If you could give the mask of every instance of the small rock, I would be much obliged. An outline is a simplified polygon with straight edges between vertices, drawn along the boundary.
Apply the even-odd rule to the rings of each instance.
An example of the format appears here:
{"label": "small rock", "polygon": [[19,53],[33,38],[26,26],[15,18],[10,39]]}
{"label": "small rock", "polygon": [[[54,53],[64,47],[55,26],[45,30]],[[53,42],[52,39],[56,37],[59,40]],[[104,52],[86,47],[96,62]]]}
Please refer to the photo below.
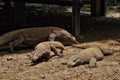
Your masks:
{"label": "small rock", "polygon": [[45,75],[41,75],[41,78],[44,79],[46,78]]}
{"label": "small rock", "polygon": [[14,59],[12,58],[14,57],[10,56],[5,60],[9,61]]}
{"label": "small rock", "polygon": [[60,64],[65,65],[67,65],[67,61],[65,60],[64,60],[60,62]]}

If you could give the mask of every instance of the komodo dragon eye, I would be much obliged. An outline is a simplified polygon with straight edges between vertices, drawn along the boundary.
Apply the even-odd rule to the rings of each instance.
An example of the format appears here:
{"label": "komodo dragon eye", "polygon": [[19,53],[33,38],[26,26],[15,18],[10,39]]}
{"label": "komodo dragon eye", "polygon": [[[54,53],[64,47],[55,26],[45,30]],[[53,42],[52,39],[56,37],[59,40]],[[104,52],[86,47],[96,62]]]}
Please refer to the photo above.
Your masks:
{"label": "komodo dragon eye", "polygon": [[71,37],[75,37],[71,34],[70,35]]}

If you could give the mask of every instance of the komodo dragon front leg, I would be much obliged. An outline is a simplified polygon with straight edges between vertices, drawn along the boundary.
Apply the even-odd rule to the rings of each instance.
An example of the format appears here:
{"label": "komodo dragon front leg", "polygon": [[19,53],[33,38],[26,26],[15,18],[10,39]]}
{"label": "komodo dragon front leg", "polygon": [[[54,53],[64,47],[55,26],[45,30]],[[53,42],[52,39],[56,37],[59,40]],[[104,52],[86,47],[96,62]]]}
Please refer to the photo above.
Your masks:
{"label": "komodo dragon front leg", "polygon": [[92,68],[96,67],[97,59],[93,57],[92,57],[89,62],[89,67]]}
{"label": "komodo dragon front leg", "polygon": [[63,53],[62,55],[63,50],[60,51],[62,52],[58,52],[56,47],[52,45],[51,46],[50,45],[51,49],[55,54],[56,55],[60,57],[63,57]]}
{"label": "komodo dragon front leg", "polygon": [[22,43],[24,40],[24,36],[20,36],[18,35],[16,39],[9,43],[9,47],[11,52],[14,52],[14,48],[21,44],[22,44]]}
{"label": "komodo dragon front leg", "polygon": [[58,36],[54,33],[50,33],[52,34],[49,34],[49,36],[48,40],[51,41],[55,41],[55,38]]}

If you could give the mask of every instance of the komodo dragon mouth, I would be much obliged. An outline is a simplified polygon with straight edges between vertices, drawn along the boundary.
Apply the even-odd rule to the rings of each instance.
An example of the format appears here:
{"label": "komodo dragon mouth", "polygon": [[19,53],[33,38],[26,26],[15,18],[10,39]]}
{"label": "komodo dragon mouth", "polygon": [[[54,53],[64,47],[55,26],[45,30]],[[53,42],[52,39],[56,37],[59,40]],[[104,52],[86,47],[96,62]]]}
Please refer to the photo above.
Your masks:
{"label": "komodo dragon mouth", "polygon": [[[49,53],[46,53],[41,56],[40,54],[39,54],[32,56],[34,55],[30,55],[28,56],[30,60],[31,60],[34,65],[40,63],[40,62],[44,62],[49,60],[49,55],[50,57]],[[34,54],[34,51],[31,53]]]}
{"label": "komodo dragon mouth", "polygon": [[80,65],[81,63],[80,64],[81,59],[79,57],[77,58],[72,58],[68,63],[68,67],[74,67]]}

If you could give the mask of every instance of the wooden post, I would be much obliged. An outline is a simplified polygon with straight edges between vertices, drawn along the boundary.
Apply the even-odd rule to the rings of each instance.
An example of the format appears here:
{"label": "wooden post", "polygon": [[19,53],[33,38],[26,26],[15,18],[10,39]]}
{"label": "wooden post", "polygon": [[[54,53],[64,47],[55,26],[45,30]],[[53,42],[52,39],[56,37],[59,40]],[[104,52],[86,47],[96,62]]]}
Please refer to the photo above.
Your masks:
{"label": "wooden post", "polygon": [[95,4],[95,0],[91,0],[91,16],[95,16],[96,14],[95,15],[96,9],[95,5],[96,6]]}
{"label": "wooden post", "polygon": [[107,0],[91,0],[91,16],[105,16],[106,12],[107,4]]}
{"label": "wooden post", "polygon": [[72,0],[72,27],[73,35],[77,37],[80,35],[80,9],[79,0]]}
{"label": "wooden post", "polygon": [[24,0],[14,0],[15,11],[14,14],[14,21],[17,26],[19,26],[23,25],[24,21],[25,21],[24,14],[25,4]]}
{"label": "wooden post", "polygon": [[12,20],[11,21],[12,17],[12,13],[11,9],[12,11],[11,4],[11,0],[4,0],[4,19],[7,24],[10,24]]}
{"label": "wooden post", "polygon": [[105,16],[107,11],[107,4],[108,0],[101,0],[101,16]]}
{"label": "wooden post", "polygon": [[116,6],[117,4],[117,0],[114,0],[113,5]]}

